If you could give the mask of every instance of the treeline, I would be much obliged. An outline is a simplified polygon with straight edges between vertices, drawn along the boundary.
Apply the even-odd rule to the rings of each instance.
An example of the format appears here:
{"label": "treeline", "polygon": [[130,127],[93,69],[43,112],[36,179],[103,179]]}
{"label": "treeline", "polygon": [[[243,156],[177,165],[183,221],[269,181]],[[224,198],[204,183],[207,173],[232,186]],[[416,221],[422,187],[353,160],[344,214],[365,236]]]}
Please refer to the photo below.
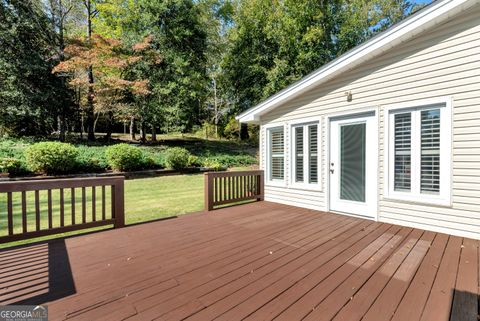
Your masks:
{"label": "treeline", "polygon": [[58,135],[62,141],[69,132],[80,133],[94,141],[96,132],[103,132],[108,140],[112,132],[122,131],[127,124],[133,134],[139,128],[144,141],[148,132],[154,140],[157,133],[203,131],[210,135],[248,138],[248,127],[239,128],[234,116],[302,77],[418,9],[414,4],[403,0],[98,0],[0,0],[0,132],[12,135]]}

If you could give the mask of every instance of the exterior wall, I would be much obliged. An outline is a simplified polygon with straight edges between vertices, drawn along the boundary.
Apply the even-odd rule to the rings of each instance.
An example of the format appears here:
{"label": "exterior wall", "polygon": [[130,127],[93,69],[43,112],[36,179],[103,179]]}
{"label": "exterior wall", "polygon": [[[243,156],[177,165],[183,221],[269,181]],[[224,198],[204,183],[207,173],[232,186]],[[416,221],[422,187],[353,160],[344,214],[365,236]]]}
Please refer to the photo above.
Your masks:
{"label": "exterior wall", "polygon": [[[285,187],[266,186],[266,200],[321,210],[328,210],[326,187],[327,167],[327,144],[326,140],[327,116],[338,113],[373,108],[379,108],[379,221],[405,225],[470,237],[480,238],[480,17],[480,9],[477,5],[468,14],[452,18],[449,22],[402,45],[310,91],[261,117],[261,166],[265,169],[266,157],[265,125],[280,123],[287,126],[285,142],[290,142],[289,124],[292,120],[313,117],[321,117],[322,146],[321,151],[321,190],[317,191],[295,189],[288,185],[290,178],[290,152],[287,145],[285,161],[287,165]],[[384,198],[384,106],[411,102],[448,96],[453,98],[453,139],[452,206],[435,206]],[[353,95],[353,100],[348,103],[345,94],[349,90]]]}

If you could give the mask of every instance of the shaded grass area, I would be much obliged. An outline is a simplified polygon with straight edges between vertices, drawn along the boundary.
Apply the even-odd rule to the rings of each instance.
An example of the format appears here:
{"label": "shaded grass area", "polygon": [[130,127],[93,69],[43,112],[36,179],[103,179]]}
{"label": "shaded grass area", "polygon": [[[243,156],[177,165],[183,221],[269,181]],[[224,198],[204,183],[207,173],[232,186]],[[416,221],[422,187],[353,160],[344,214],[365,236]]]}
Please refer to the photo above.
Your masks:
{"label": "shaded grass area", "polygon": [[[179,175],[130,180],[125,181],[125,214],[126,224],[131,224],[149,221],[203,210],[204,185],[203,174],[193,174],[191,175]],[[0,244],[0,248],[23,244],[31,243],[43,240],[74,235],[104,229],[109,227],[101,227],[50,236],[15,242]],[[33,192],[27,192],[27,231],[35,231],[35,200]],[[14,229],[17,233],[22,231],[21,216],[21,193],[14,193],[13,199],[14,221]],[[0,194],[0,236],[7,235],[7,207],[5,194]],[[52,214],[54,227],[60,226],[60,216],[59,191],[52,191]],[[41,228],[48,228],[47,192],[43,190],[40,194]],[[75,221],[78,223],[82,221],[82,214],[81,189],[75,189]],[[70,225],[72,220],[71,213],[71,190],[65,190],[65,225]],[[91,188],[86,188],[86,222],[92,221],[92,207]],[[101,197],[101,188],[96,188],[96,209],[98,218],[102,216]],[[111,208],[107,200],[106,217],[111,217]],[[106,188],[106,199],[110,200],[110,190]]]}

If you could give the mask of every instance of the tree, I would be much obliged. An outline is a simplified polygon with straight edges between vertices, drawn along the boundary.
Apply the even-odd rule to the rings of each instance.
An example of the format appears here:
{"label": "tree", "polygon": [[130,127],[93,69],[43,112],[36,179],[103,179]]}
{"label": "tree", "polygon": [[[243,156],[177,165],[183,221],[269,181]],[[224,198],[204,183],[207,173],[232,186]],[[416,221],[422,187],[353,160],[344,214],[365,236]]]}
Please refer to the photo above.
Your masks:
{"label": "tree", "polygon": [[402,18],[411,11],[412,5],[409,1],[393,0],[378,0],[374,1],[354,0],[330,0],[326,1],[308,0],[244,0],[237,4],[234,20],[235,25],[229,33],[230,45],[222,65],[226,81],[231,84],[229,94],[234,104],[231,113],[239,113],[287,86],[369,38],[374,34],[388,27]]}
{"label": "tree", "polygon": [[[87,96],[84,102],[88,111],[93,104],[93,113],[107,115],[107,139],[110,139],[111,131],[111,125],[114,120],[114,113],[119,111],[120,107],[129,106],[123,102],[127,96],[144,96],[149,94],[148,81],[140,79],[127,80],[124,71],[130,66],[142,59],[141,53],[143,49],[125,50],[121,41],[93,34],[91,37],[72,39],[72,43],[65,48],[66,59],[58,64],[52,71],[58,75],[69,74],[69,84]],[[96,82],[90,81],[95,76]],[[94,123],[92,129],[94,133]]]}
{"label": "tree", "polygon": [[34,0],[6,0],[0,2],[0,125],[12,134],[17,135],[49,134],[55,130],[55,116],[63,106],[69,107],[71,94],[58,78],[54,77],[51,73],[52,68],[58,60],[54,46],[55,40],[55,32],[49,19],[44,13],[42,3]]}

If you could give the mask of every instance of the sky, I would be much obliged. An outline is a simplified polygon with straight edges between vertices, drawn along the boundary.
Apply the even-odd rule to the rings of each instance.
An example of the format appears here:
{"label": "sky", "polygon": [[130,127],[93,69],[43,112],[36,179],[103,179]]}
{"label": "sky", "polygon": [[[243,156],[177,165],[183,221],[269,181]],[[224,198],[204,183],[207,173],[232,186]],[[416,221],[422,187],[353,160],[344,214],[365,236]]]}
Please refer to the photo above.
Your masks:
{"label": "sky", "polygon": [[412,2],[419,4],[428,4],[432,2],[432,0],[413,0]]}

